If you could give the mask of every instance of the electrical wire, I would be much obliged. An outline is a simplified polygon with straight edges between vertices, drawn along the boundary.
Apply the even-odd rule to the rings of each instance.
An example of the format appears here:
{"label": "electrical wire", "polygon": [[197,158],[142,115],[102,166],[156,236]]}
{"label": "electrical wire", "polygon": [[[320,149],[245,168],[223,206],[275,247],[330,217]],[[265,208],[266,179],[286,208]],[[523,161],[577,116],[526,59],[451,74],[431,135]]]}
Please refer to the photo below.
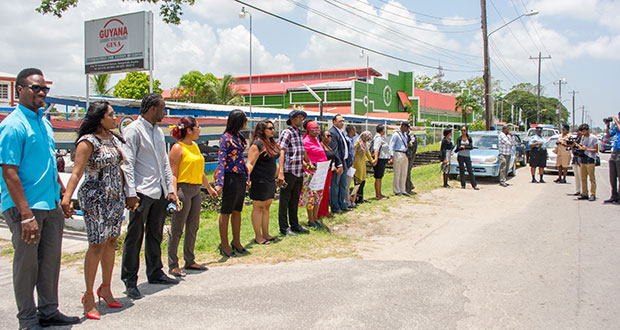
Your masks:
{"label": "electrical wire", "polygon": [[[338,0],[333,0],[333,1],[349,8],[353,10],[361,12],[366,15],[385,21],[414,29],[431,32],[438,33],[467,33],[481,30],[480,28],[465,30],[457,30],[453,31],[434,29],[425,28],[388,19],[372,13],[363,10],[359,8],[345,3]],[[339,8],[344,9],[342,7],[335,5],[331,2],[327,0],[324,1],[335,6]],[[396,15],[400,17],[407,18],[406,16]],[[435,26],[435,24],[425,23],[423,24],[427,24]],[[386,11],[382,12],[390,13]]]}
{"label": "electrical wire", "polygon": [[[477,21],[475,23],[459,24],[452,24],[434,23],[417,19],[410,16],[406,16],[400,13],[391,11],[385,9],[385,7],[382,8],[361,0],[356,0],[357,2],[365,5],[370,6],[376,10],[380,11],[413,21],[414,22],[439,26],[454,27],[480,26],[481,22],[480,17],[474,19]],[[427,15],[417,13],[412,11],[405,8],[410,14],[417,15],[425,16]],[[393,6],[397,7],[397,8],[402,11],[402,8],[394,5]],[[388,5],[392,5],[390,2]],[[449,18],[445,20],[450,20]]]}
{"label": "electrical wire", "polygon": [[[321,31],[286,18],[240,0],[234,0],[234,1],[254,9],[268,15],[305,29],[328,38],[344,43],[357,48],[362,49],[375,54],[396,60],[418,66],[433,69],[438,69],[438,67],[406,59],[380,51],[337,37]],[[443,68],[444,71],[455,72],[475,72],[479,73],[483,70],[465,70],[449,69]]]}

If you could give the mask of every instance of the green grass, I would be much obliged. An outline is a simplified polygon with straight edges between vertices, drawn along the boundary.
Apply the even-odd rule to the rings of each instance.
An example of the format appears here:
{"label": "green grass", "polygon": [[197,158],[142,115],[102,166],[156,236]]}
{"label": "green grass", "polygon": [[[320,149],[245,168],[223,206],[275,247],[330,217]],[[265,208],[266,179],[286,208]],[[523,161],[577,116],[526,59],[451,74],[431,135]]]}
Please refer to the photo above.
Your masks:
{"label": "green grass", "polygon": [[417,149],[416,153],[419,153],[431,151],[439,151],[441,146],[441,142],[436,142],[436,143],[425,145],[427,146],[422,146]]}

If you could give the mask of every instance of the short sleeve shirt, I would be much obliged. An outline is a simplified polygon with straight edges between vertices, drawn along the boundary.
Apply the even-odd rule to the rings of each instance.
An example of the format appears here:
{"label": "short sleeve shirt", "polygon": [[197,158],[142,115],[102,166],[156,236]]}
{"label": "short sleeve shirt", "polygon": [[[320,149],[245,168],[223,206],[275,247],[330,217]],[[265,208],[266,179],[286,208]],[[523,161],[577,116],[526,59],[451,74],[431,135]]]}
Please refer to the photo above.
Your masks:
{"label": "short sleeve shirt", "polygon": [[284,168],[284,172],[292,174],[298,177],[303,177],[303,168],[304,148],[301,133],[299,130],[292,126],[290,126],[282,132],[279,142],[279,147],[285,151]]}
{"label": "short sleeve shirt", "polygon": [[390,152],[389,147],[387,141],[385,137],[378,133],[377,132],[373,139],[373,151],[379,151],[378,159],[389,159],[390,157]]}
{"label": "short sleeve shirt", "polygon": [[[0,164],[18,166],[18,175],[21,181],[26,199],[31,209],[42,210],[51,210],[56,208],[56,204],[60,201],[60,186],[58,182],[58,174],[56,164],[56,159],[54,135],[51,123],[44,116],[42,108],[35,112],[19,104],[0,124]],[[0,175],[0,187],[2,202],[2,212],[16,205],[9,194],[4,180]]]}
{"label": "short sleeve shirt", "polygon": [[214,176],[215,182],[217,186],[223,187],[224,183],[224,176],[225,172],[231,172],[245,175],[247,181],[249,178],[247,168],[244,157],[244,152],[247,144],[243,135],[239,131],[238,135],[234,135],[226,131],[221,137],[219,146],[218,159],[218,164]]}

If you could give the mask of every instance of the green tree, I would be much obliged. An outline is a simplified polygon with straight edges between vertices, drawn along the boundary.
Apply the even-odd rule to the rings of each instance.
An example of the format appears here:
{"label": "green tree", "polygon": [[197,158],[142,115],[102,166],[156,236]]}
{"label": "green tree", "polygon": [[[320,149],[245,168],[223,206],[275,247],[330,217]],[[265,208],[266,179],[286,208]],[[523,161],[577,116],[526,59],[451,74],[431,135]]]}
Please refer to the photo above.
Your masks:
{"label": "green tree", "polygon": [[214,96],[214,103],[217,104],[238,105],[243,103],[243,99],[238,90],[237,89],[233,89],[231,85],[235,82],[234,78],[229,74],[223,77],[223,78],[218,80],[212,87],[212,92]]}
{"label": "green tree", "polygon": [[[128,72],[126,76],[117,83],[114,88],[114,96],[123,98],[136,99],[142,99],[143,96],[149,93],[149,75],[143,72]],[[163,93],[160,87],[160,82],[157,80],[153,80],[153,92],[158,93]]]}
{"label": "green tree", "polygon": [[189,73],[185,74],[180,78],[175,97],[196,103],[214,103],[214,98],[213,87],[218,80],[212,73],[204,74],[198,71],[190,71]]}
{"label": "green tree", "polygon": [[460,95],[456,97],[455,110],[461,109],[463,119],[463,123],[467,123],[467,116],[474,113],[480,111],[481,106],[476,97],[467,92]]}
{"label": "green tree", "polygon": [[111,95],[112,89],[108,87],[110,80],[110,74],[100,74],[98,75],[94,75],[90,76],[91,88],[91,92],[97,95]]}
{"label": "green tree", "polygon": [[[183,14],[182,5],[194,5],[195,0],[122,0],[125,1],[132,1],[140,3],[143,2],[156,4],[160,4],[160,15],[165,23],[173,24],[177,25],[180,24],[181,18]],[[44,14],[53,14],[54,16],[61,17],[69,8],[77,6],[79,0],[41,0],[41,5],[36,8],[37,12]]]}
{"label": "green tree", "polygon": [[[518,116],[518,109],[521,109],[522,113],[522,121],[529,123],[536,123],[537,117],[537,95],[531,92],[520,90],[514,90],[505,95],[504,99],[510,104],[514,104],[515,110],[515,116]],[[556,111],[558,107],[559,103],[558,99],[550,97],[541,96],[540,109],[541,109],[540,113],[541,123],[546,124],[557,124],[557,115]],[[568,109],[562,105],[561,113],[562,115],[562,123],[568,123]],[[505,118],[509,117],[510,107],[505,107],[504,114]]]}

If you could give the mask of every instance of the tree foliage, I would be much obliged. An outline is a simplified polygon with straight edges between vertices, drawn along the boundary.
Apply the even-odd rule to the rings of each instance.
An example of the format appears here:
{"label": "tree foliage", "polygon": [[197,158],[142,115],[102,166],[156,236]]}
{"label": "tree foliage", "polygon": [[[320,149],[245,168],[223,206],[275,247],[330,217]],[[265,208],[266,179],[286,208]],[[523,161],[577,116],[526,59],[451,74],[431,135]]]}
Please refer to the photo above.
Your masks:
{"label": "tree foliage", "polygon": [[243,104],[243,98],[236,89],[233,89],[234,79],[231,75],[226,75],[220,79],[216,78],[213,74],[209,73],[203,74],[198,71],[192,71],[181,76],[178,87],[173,92],[173,98],[196,103],[226,104],[231,105]]}
{"label": "tree foliage", "polygon": [[233,88],[231,85],[235,82],[234,78],[228,74],[221,79],[217,81],[213,87],[214,99],[214,103],[219,104],[238,105],[243,103],[243,99],[238,90]]}
{"label": "tree foliage", "polygon": [[112,95],[112,88],[109,88],[110,74],[100,74],[98,75],[94,75],[90,76],[91,87],[90,88],[92,93],[96,95]]}
{"label": "tree foliage", "polygon": [[[537,115],[537,95],[531,92],[520,90],[514,90],[504,96],[503,100],[508,104],[504,106],[503,114],[501,111],[501,104],[496,102],[496,107],[498,110],[498,114],[504,118],[510,118],[511,112],[510,104],[514,104],[515,117],[514,121],[518,121],[518,112],[520,108],[522,112],[522,121],[529,124],[536,123]],[[546,124],[557,124],[558,119],[556,111],[558,108],[559,102],[557,98],[541,96],[540,106],[541,112],[540,110],[541,123]],[[567,124],[569,114],[567,108],[562,105],[561,114],[563,124]]]}
{"label": "tree foliage", "polygon": [[470,114],[476,113],[481,110],[481,106],[477,98],[469,93],[463,93],[456,97],[455,110],[461,109],[462,116],[463,118],[463,122],[466,123],[467,121],[467,116]]}
{"label": "tree foliage", "polygon": [[[177,25],[181,23],[181,17],[183,14],[182,5],[194,5],[195,0],[122,0],[125,1],[132,1],[140,3],[145,2],[145,3],[160,4],[160,15],[165,23]],[[77,6],[79,0],[41,0],[41,5],[35,10],[42,14],[52,14],[55,16],[60,17],[69,9]]]}
{"label": "tree foliage", "polygon": [[[138,99],[142,99],[144,95],[149,94],[149,75],[143,72],[128,72],[126,76],[117,83],[114,88],[114,96],[123,98]],[[158,93],[162,93],[160,86],[160,82],[157,80],[153,80],[153,92]]]}

